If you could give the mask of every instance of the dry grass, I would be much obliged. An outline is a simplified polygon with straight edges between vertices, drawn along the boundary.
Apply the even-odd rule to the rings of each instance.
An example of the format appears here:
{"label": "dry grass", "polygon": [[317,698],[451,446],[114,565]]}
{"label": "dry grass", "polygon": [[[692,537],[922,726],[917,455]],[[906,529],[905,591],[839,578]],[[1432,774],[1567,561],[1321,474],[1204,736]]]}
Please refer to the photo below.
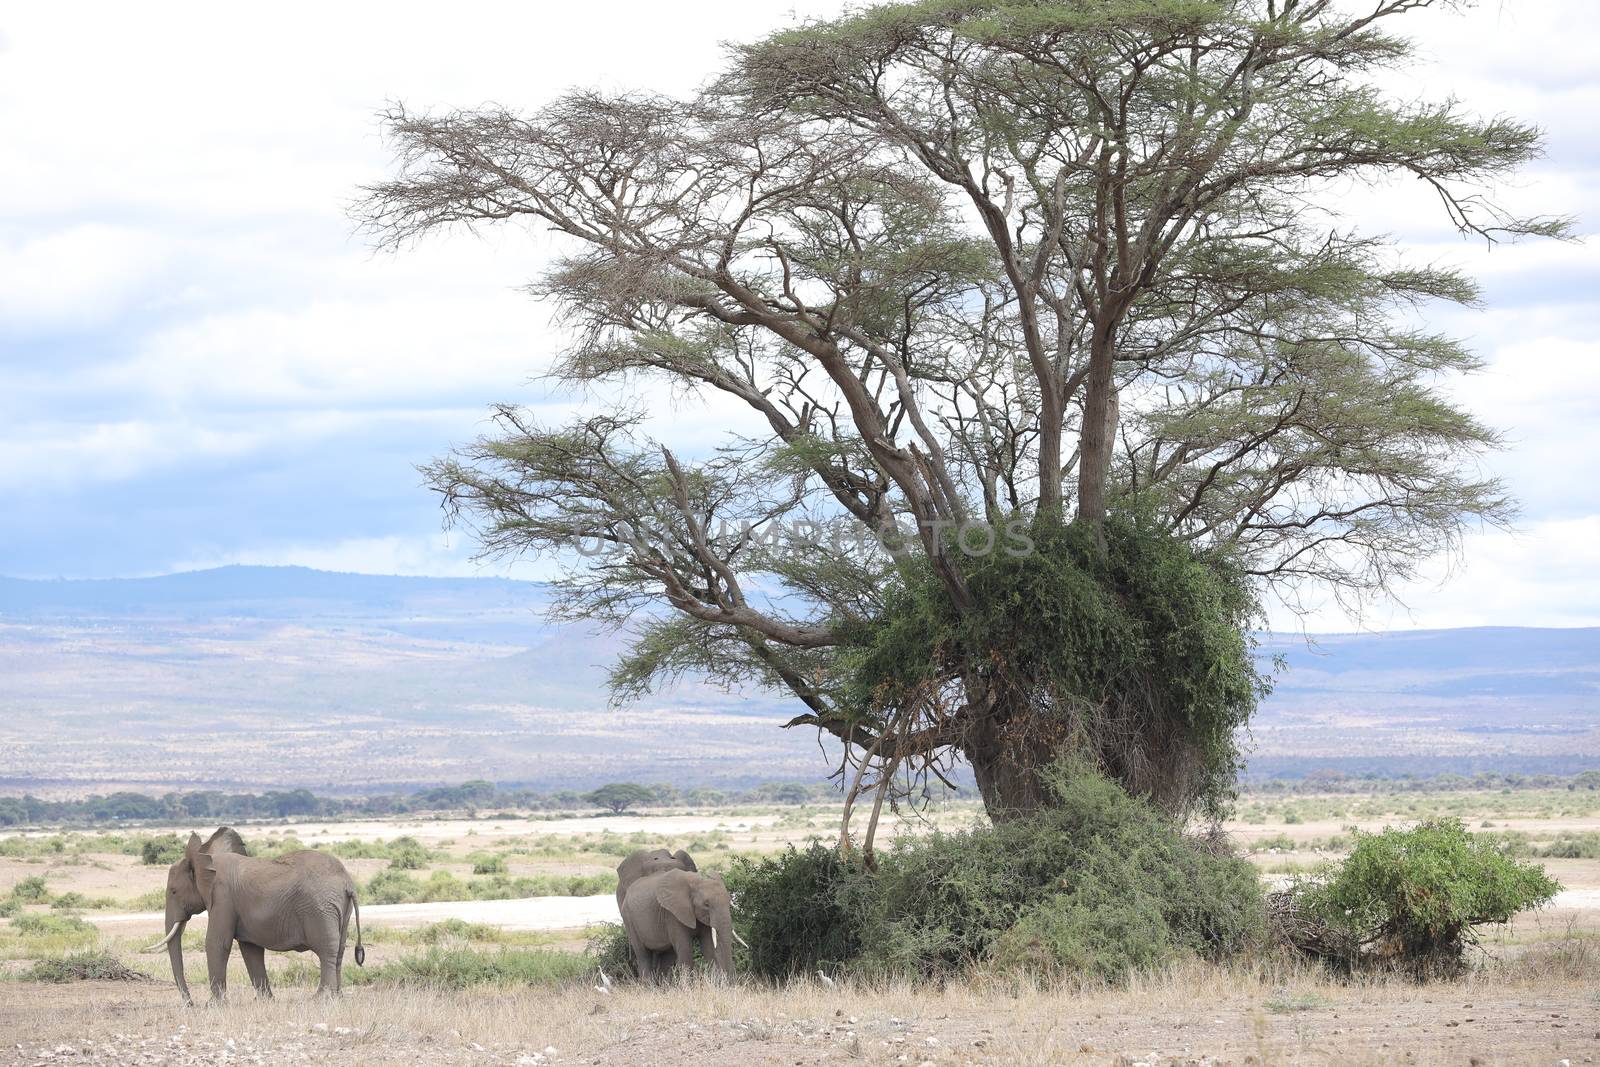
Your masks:
{"label": "dry grass", "polygon": [[85,984],[70,987],[12,986],[0,1006],[0,1032],[25,1037],[16,1062],[34,1062],[39,1051],[72,1045],[76,1062],[211,1062],[229,1050],[245,1061],[278,1064],[536,1063],[554,1046],[553,1062],[651,1065],[683,1060],[748,1067],[812,1063],[927,1064],[1189,1063],[1193,1062],[1415,1064],[1593,1062],[1600,1050],[1597,956],[1584,948],[1579,958],[1520,958],[1457,983],[1418,986],[1398,981],[1340,984],[1304,967],[1268,962],[1233,969],[1189,964],[1142,976],[1120,989],[1047,988],[982,978],[937,989],[802,982],[783,989],[691,983],[663,990],[621,986],[605,996],[586,983],[474,994],[367,986],[330,1003],[294,990],[269,1003],[238,995],[221,1008],[180,1009],[172,989]]}

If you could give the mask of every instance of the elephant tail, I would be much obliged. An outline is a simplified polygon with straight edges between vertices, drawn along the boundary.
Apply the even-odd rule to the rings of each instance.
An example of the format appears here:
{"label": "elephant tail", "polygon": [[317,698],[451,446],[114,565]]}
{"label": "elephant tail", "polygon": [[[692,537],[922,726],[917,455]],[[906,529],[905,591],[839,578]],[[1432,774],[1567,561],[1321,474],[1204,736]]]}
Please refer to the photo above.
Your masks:
{"label": "elephant tail", "polygon": [[355,962],[359,966],[364,966],[365,952],[362,937],[359,910],[359,903],[354,888],[347,889],[347,895],[350,901],[356,929],[356,943],[354,953]]}

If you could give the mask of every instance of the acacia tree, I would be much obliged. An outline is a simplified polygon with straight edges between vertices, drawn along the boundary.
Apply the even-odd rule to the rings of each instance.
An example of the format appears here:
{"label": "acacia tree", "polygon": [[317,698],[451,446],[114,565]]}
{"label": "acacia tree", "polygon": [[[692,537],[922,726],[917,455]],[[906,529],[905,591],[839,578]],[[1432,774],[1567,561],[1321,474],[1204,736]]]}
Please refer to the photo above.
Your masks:
{"label": "acacia tree", "polygon": [[370,188],[360,215],[384,245],[400,245],[436,229],[522,223],[560,234],[566,253],[532,289],[561,310],[573,338],[552,373],[576,384],[648,379],[736,398],[766,427],[692,462],[648,441],[644,413],[623,411],[545,428],[512,405],[497,409],[498,432],[423,468],[454,518],[474,525],[488,554],[553,553],[569,562],[557,614],[637,626],[638,642],[612,674],[622,698],[684,671],[784,690],[805,706],[787,725],[817,727],[844,742],[843,780],[883,796],[964,756],[997,819],[1049,803],[1036,772],[1068,748],[1084,751],[1127,785],[1177,809],[1224,792],[1236,766],[1235,736],[1261,692],[1246,633],[1259,595],[1292,597],[1309,580],[1354,597],[1380,593],[1481,521],[1506,521],[1510,502],[1471,462],[1496,436],[1440,394],[1440,378],[1478,365],[1461,345],[1422,326],[1415,311],[1432,301],[1473,302],[1474,285],[1456,271],[1412,264],[1341,215],[1331,185],[1412,178],[1428,184],[1457,228],[1488,239],[1565,232],[1562,220],[1517,218],[1488,198],[1489,183],[1539,153],[1534,127],[1386,97],[1370,76],[1411,53],[1386,27],[1397,16],[1451,0],[1368,0],[1357,14],[1326,0],[927,0],[875,7],[733,48],[723,75],[692,100],[574,92],[529,115],[497,108],[424,115],[396,106],[384,119],[398,150],[398,174]]}

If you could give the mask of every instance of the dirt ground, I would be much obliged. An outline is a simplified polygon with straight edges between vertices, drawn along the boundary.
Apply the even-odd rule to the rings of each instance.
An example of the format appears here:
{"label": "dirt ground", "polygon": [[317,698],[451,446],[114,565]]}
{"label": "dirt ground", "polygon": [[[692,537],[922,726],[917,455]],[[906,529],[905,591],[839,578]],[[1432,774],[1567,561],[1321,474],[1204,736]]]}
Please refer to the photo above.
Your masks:
{"label": "dirt ground", "polygon": [[1196,967],[1137,983],[1126,991],[1088,993],[952,986],[942,991],[872,990],[806,983],[783,991],[691,985],[662,991],[620,987],[608,996],[581,984],[497,994],[450,993],[365,986],[332,1003],[292,989],[270,1003],[241,997],[223,1007],[182,1009],[165,983],[10,986],[0,1002],[0,1063],[19,1064],[430,1064],[536,1065],[565,1063],[648,1067],[679,1062],[738,1067],[826,1064],[1009,1065],[1410,1064],[1588,1064],[1600,1057],[1600,1000],[1592,983],[1490,977],[1448,985],[1338,986],[1301,975],[1280,980]]}

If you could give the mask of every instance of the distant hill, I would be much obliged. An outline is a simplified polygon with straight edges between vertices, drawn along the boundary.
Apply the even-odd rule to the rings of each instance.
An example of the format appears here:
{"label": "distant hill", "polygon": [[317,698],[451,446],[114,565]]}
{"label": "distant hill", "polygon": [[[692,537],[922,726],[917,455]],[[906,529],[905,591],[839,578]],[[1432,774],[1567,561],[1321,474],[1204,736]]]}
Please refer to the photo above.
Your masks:
{"label": "distant hill", "polygon": [[[422,578],[338,574],[296,567],[236,567],[141,579],[38,581],[0,578],[0,789],[81,790],[90,786],[261,788],[288,785],[355,791],[483,778],[540,788],[587,786],[608,779],[742,783],[786,777],[816,779],[831,768],[814,735],[778,730],[793,704],[769,694],[730,694],[688,682],[633,708],[610,710],[603,682],[626,637],[545,622],[548,589],[537,583],[491,578]],[[1412,774],[1486,769],[1563,772],[1600,765],[1600,629],[1482,628],[1366,634],[1263,637],[1261,655],[1283,657],[1288,665],[1251,728],[1251,775],[1295,775],[1315,768]]]}

